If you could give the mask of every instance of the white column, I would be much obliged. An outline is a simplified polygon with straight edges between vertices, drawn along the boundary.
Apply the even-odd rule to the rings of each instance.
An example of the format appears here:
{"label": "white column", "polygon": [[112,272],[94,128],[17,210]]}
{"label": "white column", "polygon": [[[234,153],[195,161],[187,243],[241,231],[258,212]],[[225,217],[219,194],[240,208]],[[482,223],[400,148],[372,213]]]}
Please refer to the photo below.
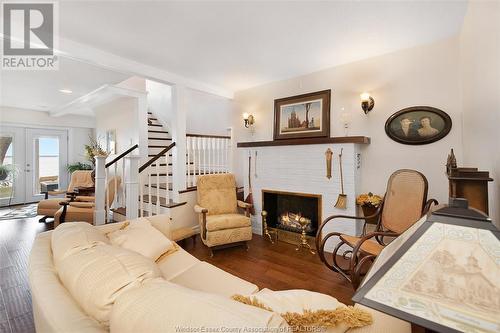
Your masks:
{"label": "white column", "polygon": [[173,193],[172,200],[179,201],[179,191],[186,188],[186,122],[185,87],[181,85],[175,85],[172,90],[173,92],[172,104],[173,108],[173,117],[171,126],[172,138],[176,145],[172,151],[172,171],[173,175],[172,179],[173,185]]}
{"label": "white column", "polygon": [[100,225],[105,224],[105,216],[106,212],[105,207],[105,196],[106,188],[105,169],[106,157],[102,156],[95,156],[95,200],[94,221],[94,225]]}
{"label": "white column", "polygon": [[[148,116],[148,108],[147,95],[143,94],[137,98],[137,113],[138,117],[137,121],[137,125],[139,132],[138,142],[139,146],[138,150],[141,157],[142,164],[148,160],[148,124],[147,120]],[[130,145],[131,146],[136,143],[131,140]]]}
{"label": "white column", "polygon": [[229,148],[229,154],[228,169],[229,173],[234,173],[234,157],[236,149],[236,145],[235,140],[233,133],[233,128],[228,126],[227,130],[229,137],[230,135],[229,145],[228,150]]}
{"label": "white column", "polygon": [[139,182],[139,167],[140,155],[131,155],[125,157],[125,168],[126,172],[125,176],[126,196],[126,206],[126,216],[128,220],[137,218],[138,214]]}

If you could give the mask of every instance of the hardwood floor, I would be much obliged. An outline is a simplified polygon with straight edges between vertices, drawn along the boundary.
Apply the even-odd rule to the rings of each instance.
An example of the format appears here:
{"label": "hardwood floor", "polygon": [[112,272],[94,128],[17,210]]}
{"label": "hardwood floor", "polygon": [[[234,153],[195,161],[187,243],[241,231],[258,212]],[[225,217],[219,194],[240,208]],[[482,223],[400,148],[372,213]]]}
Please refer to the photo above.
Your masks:
{"label": "hardwood floor", "polygon": [[0,220],[0,333],[21,332],[35,332],[32,312],[31,297],[28,280],[27,271],[28,260],[33,241],[37,233],[52,229],[52,224],[47,224],[39,223],[37,218],[26,218],[28,219],[5,220]]}
{"label": "hardwood floor", "polygon": [[[347,304],[352,304],[351,299],[353,291],[350,285],[338,275],[328,270],[320,261],[318,257],[307,252],[296,252],[294,246],[284,243],[271,244],[255,234],[248,251],[243,247],[236,247],[215,251],[215,256],[210,258],[208,250],[198,237],[194,243],[189,239],[180,245],[197,258],[211,263],[230,273],[240,277],[255,284],[261,288],[267,288],[275,290],[292,289],[305,289],[320,292],[334,296],[340,301]],[[52,224],[39,223],[37,218],[27,218],[28,219],[6,220],[0,221],[0,333],[35,332],[34,328],[31,298],[27,273],[28,260],[33,241],[37,233],[52,229]]]}
{"label": "hardwood floor", "polygon": [[230,273],[255,284],[260,288],[268,288],[274,290],[297,289],[305,289],[331,295],[346,304],[352,304],[351,299],[354,293],[350,283],[337,274],[329,270],[320,260],[318,256],[305,251],[296,252],[294,245],[281,242],[272,244],[258,235],[254,235],[253,239],[249,243],[249,251],[242,246],[214,251],[214,257],[210,258],[209,251],[198,236],[193,245],[191,238],[180,244],[184,249],[199,259],[210,263]]}

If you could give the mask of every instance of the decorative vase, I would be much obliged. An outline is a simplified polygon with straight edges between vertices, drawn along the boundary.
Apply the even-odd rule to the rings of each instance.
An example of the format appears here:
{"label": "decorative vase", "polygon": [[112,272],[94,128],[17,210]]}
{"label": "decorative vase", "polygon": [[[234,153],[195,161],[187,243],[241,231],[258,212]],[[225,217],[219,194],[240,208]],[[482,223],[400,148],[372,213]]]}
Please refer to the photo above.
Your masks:
{"label": "decorative vase", "polygon": [[[361,205],[364,217],[374,215],[378,208],[371,205]],[[378,222],[378,217],[379,216],[367,219],[366,220],[367,223],[370,224],[376,225]]]}

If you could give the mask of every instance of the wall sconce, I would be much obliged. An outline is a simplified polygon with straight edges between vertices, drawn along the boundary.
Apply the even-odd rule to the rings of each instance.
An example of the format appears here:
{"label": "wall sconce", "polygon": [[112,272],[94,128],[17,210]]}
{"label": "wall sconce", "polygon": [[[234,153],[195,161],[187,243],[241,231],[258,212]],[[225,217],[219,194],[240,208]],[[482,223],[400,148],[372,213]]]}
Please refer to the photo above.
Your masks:
{"label": "wall sconce", "polygon": [[248,128],[254,124],[255,120],[253,115],[249,115],[248,113],[244,113],[243,115],[244,123],[245,128]]}
{"label": "wall sconce", "polygon": [[365,92],[360,95],[361,101],[361,106],[365,114],[369,114],[367,113],[372,110],[374,106],[374,100],[370,95],[369,93]]}

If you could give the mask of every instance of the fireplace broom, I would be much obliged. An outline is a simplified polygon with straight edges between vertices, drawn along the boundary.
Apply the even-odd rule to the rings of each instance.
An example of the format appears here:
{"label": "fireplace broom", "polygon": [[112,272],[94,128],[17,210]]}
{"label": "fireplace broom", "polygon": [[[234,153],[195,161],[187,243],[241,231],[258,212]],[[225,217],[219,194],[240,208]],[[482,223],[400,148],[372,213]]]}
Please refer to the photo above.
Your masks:
{"label": "fireplace broom", "polygon": [[344,192],[343,176],[342,163],[342,156],[343,148],[341,148],[341,151],[339,155],[339,162],[340,174],[341,188],[341,192],[338,196],[337,201],[335,205],[336,208],[342,209],[346,209],[347,203],[347,196]]}
{"label": "fireplace broom", "polygon": [[253,205],[254,204],[253,201],[252,189],[251,182],[251,153],[249,153],[248,162],[248,177],[249,193],[245,200],[246,203],[252,204],[252,206],[250,209],[251,216],[255,214],[255,209]]}

